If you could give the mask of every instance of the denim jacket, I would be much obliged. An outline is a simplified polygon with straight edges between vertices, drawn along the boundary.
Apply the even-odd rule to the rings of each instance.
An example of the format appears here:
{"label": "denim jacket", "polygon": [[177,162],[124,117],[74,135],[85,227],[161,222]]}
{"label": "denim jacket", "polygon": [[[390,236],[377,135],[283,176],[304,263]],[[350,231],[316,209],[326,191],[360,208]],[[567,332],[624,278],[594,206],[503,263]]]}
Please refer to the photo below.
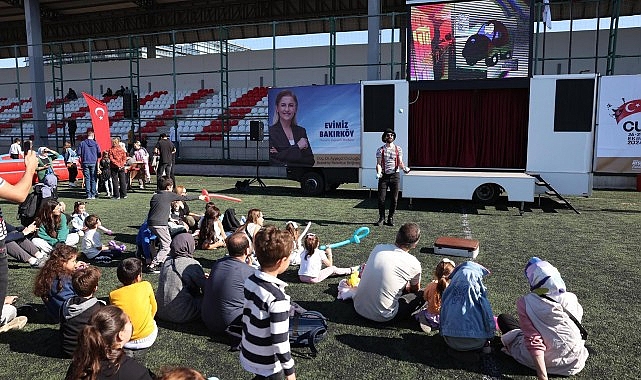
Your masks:
{"label": "denim jacket", "polygon": [[443,336],[466,338],[483,338],[488,339],[494,336],[496,328],[493,313],[487,295],[486,288],[483,283],[482,278],[490,273],[487,269],[479,264],[471,261],[466,261],[455,268],[450,275],[450,283],[443,293],[440,317],[440,331]]}

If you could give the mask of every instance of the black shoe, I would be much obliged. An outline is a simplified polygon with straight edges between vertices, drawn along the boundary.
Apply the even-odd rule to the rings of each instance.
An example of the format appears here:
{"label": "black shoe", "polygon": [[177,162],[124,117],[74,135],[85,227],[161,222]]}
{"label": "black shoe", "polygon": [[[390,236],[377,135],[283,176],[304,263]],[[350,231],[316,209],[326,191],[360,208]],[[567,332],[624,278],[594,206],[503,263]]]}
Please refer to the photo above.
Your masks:
{"label": "black shoe", "polygon": [[375,226],[379,226],[384,223],[384,216],[380,216],[382,217],[379,217],[378,221],[374,223]]}
{"label": "black shoe", "polygon": [[143,271],[144,273],[153,274],[159,274],[160,272],[160,270],[159,265],[155,264],[151,264],[144,267]]}
{"label": "black shoe", "polygon": [[388,226],[394,226],[393,217],[389,217],[385,223],[384,224]]}

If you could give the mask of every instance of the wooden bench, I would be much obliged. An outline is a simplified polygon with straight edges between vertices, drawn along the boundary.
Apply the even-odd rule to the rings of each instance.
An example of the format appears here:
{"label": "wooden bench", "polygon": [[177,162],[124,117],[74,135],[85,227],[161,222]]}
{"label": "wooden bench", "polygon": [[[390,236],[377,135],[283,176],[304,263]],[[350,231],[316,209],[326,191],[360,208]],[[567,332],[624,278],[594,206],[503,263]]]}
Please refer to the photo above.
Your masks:
{"label": "wooden bench", "polygon": [[442,236],[437,238],[434,244],[434,254],[453,256],[476,258],[479,252],[479,240]]}

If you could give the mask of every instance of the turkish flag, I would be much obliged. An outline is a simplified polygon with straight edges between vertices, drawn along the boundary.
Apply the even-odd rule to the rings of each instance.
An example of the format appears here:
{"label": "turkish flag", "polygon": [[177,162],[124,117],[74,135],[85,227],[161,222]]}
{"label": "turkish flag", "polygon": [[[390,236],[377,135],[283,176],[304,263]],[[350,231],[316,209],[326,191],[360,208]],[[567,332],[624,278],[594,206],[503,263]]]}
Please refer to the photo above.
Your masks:
{"label": "turkish flag", "polygon": [[96,141],[100,147],[101,151],[105,151],[111,148],[111,136],[108,115],[108,109],[105,103],[94,97],[82,91],[82,93],[88,105],[90,110],[92,123]]}

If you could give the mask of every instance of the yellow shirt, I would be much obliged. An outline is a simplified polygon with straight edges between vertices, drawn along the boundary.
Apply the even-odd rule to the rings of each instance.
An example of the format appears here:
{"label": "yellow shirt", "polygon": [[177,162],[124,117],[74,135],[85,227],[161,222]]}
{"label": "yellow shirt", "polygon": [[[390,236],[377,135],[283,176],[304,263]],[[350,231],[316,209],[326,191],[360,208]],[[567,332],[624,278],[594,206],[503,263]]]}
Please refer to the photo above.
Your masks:
{"label": "yellow shirt", "polygon": [[133,328],[132,340],[144,338],[151,334],[154,329],[154,319],[157,309],[157,305],[152,286],[148,281],[143,281],[116,289],[110,293],[110,303],[122,309],[130,318]]}

